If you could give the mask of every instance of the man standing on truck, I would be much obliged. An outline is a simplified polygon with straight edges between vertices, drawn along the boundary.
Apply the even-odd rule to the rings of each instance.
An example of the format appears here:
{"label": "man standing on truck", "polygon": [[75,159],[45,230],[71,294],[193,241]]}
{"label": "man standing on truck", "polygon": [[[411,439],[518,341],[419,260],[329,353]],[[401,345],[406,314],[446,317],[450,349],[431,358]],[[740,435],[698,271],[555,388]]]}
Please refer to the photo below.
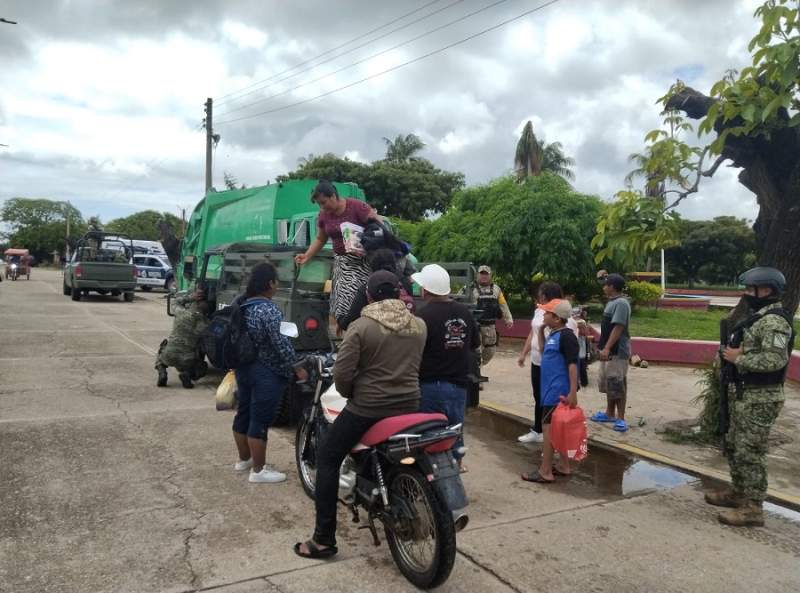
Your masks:
{"label": "man standing on truck", "polygon": [[496,328],[496,320],[502,318],[509,329],[513,324],[513,318],[501,288],[492,281],[492,271],[488,265],[481,265],[478,269],[478,279],[473,291],[473,299],[478,305],[478,309],[483,310],[479,321],[481,333],[482,355],[482,365],[488,364],[496,352],[498,341],[498,336]]}
{"label": "man standing on truck", "polygon": [[176,309],[172,332],[168,339],[163,340],[159,348],[155,366],[158,373],[157,387],[166,387],[168,379],[167,367],[171,366],[177,368],[182,386],[187,389],[193,388],[192,379],[196,380],[205,374],[207,367],[199,352],[200,341],[208,325],[209,304],[207,298],[207,291],[204,286],[199,285],[193,293],[175,299]]}

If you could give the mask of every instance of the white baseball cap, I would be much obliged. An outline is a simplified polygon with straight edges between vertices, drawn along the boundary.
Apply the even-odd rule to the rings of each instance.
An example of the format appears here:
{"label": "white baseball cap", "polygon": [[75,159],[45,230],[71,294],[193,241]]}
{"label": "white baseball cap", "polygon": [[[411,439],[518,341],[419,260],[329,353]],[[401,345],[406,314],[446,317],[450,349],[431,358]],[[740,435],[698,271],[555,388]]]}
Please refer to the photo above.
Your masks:
{"label": "white baseball cap", "polygon": [[437,296],[445,296],[450,294],[450,277],[447,271],[441,266],[437,264],[428,264],[421,271],[411,275],[411,279],[426,291]]}

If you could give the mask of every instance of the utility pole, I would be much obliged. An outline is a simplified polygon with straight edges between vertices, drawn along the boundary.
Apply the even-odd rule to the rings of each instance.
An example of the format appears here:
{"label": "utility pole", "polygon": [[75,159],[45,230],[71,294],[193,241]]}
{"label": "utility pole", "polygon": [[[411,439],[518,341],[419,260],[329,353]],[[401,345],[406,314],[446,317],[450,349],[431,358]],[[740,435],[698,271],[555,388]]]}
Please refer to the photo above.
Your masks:
{"label": "utility pole", "polygon": [[183,239],[186,235],[186,209],[182,207],[181,212],[181,217],[182,223],[181,236]]}
{"label": "utility pole", "polygon": [[205,111],[206,115],[204,122],[206,133],[206,156],[205,189],[205,193],[209,192],[213,186],[212,173],[212,148],[220,141],[220,135],[213,132],[213,99],[208,97],[205,106]]}
{"label": "utility pole", "polygon": [[65,255],[66,261],[70,261],[70,247],[69,243],[70,231],[70,212],[69,210],[70,206],[68,201],[65,204],[66,236],[65,239]]}
{"label": "utility pole", "polygon": [[213,102],[212,98],[207,98],[205,105],[205,111],[206,115],[205,119],[206,139],[206,158],[205,163],[206,167],[205,176],[205,193],[209,192],[212,186],[212,152],[213,118]]}

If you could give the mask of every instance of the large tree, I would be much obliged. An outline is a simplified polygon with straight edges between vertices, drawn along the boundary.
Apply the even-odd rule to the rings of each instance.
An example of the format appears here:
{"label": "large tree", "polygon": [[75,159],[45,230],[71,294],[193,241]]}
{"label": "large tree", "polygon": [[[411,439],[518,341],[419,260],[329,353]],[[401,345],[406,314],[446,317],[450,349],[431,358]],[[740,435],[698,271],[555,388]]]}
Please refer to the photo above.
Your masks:
{"label": "large tree", "polygon": [[408,158],[404,160],[388,159],[379,160],[369,164],[355,161],[328,153],[320,156],[312,156],[300,163],[297,169],[285,175],[278,177],[277,181],[288,179],[327,179],[345,182],[354,182],[364,191],[369,202],[382,215],[399,217],[410,220],[418,220],[427,215],[443,212],[449,204],[455,191],[465,186],[463,173],[444,171],[437,168],[426,159],[418,157]]}
{"label": "large tree", "polygon": [[159,241],[161,237],[159,230],[159,223],[163,221],[173,228],[175,233],[179,236],[182,228],[182,224],[181,219],[170,213],[166,212],[160,213],[153,210],[144,210],[125,217],[115,219],[110,221],[105,225],[104,230],[108,232],[115,232],[125,234],[134,239],[155,241]]}
{"label": "large tree", "polygon": [[411,239],[418,259],[430,261],[469,261],[488,264],[501,276],[504,288],[523,292],[536,272],[569,285],[594,277],[595,268],[590,243],[595,223],[602,207],[599,198],[576,193],[566,181],[548,171],[520,183],[513,177],[505,177],[480,186],[471,187],[458,193],[451,208],[438,219],[421,223],[414,228],[400,224],[401,237]]}
{"label": "large tree", "polygon": [[533,130],[532,122],[528,121],[524,127],[516,147],[514,163],[517,179],[521,181],[529,177],[540,175],[542,171],[549,171],[568,180],[574,180],[575,176],[572,168],[575,164],[575,160],[564,154],[561,142],[546,143],[543,139],[537,138]]}
{"label": "large tree", "polygon": [[690,286],[699,280],[712,284],[734,284],[739,273],[754,262],[755,236],[746,220],[723,215],[712,220],[697,221],[681,220],[679,225],[680,231],[680,245],[666,250],[667,271],[669,279],[688,282]]}
{"label": "large tree", "polygon": [[392,162],[406,162],[414,158],[416,154],[424,148],[425,144],[419,137],[414,134],[407,134],[406,136],[398,135],[394,140],[384,137],[383,140],[387,148],[386,153],[386,160]]}
{"label": "large tree", "polygon": [[[0,211],[0,218],[9,228],[7,235],[8,244],[12,247],[27,248],[38,261],[49,261],[53,251],[65,254],[67,242],[74,244],[75,240],[85,232],[86,224],[79,210],[67,202],[61,202],[45,199],[37,199],[16,197],[6,201]],[[69,234],[67,231],[69,221]]]}
{"label": "large tree", "polygon": [[699,190],[702,179],[712,177],[723,163],[739,169],[739,182],[756,195],[759,211],[754,226],[758,264],[775,266],[784,272],[788,283],[783,305],[795,312],[800,301],[800,146],[800,19],[796,0],[769,0],[756,10],[755,16],[761,20],[761,28],[748,46],[752,54],[752,64],[738,72],[732,71],[712,86],[708,96],[678,81],[661,100],[667,113],[682,112],[691,119],[702,120],[698,131],[715,136],[707,146],[693,146],[671,137],[666,130],[655,130],[646,136],[652,158],[647,165],[649,170],[661,172],[652,182],[665,182],[665,213]]}

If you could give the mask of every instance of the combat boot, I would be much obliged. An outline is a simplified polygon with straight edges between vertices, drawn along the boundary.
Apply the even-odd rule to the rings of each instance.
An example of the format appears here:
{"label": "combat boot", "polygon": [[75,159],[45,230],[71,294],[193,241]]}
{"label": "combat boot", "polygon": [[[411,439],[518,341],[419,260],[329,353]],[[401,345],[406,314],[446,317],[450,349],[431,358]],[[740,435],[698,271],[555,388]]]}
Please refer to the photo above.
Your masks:
{"label": "combat boot", "polygon": [[730,490],[725,490],[723,491],[714,491],[705,493],[705,501],[709,504],[722,507],[739,508],[747,503],[747,499],[743,496]]}
{"label": "combat boot", "polygon": [[189,373],[183,372],[179,374],[179,378],[184,388],[189,389],[193,388],[194,386],[192,382],[191,377]]}
{"label": "combat boot", "polygon": [[734,526],[764,526],[764,520],[762,506],[761,502],[749,501],[741,507],[725,511],[720,512],[717,519],[724,524]]}
{"label": "combat boot", "polygon": [[158,374],[157,387],[163,387],[167,385],[168,378],[167,371],[166,367],[162,366],[157,367]]}

